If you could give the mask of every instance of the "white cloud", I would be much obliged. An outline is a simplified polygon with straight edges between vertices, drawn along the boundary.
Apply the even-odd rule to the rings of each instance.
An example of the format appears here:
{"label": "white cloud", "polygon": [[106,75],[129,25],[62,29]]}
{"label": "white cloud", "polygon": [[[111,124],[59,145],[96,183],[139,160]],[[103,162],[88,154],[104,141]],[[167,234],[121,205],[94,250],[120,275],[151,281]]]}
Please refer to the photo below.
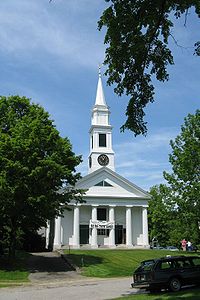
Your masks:
{"label": "white cloud", "polygon": [[[103,60],[104,54],[103,38],[100,42],[100,34],[97,30],[97,20],[93,17],[94,25],[86,28],[81,22],[75,22],[81,18],[86,18],[83,12],[88,12],[89,4],[92,0],[76,1],[66,1],[64,6],[59,0],[56,4],[49,4],[47,0],[45,1],[38,0],[34,1],[11,1],[7,0],[7,5],[0,3],[0,34],[1,52],[23,58],[24,60],[33,56],[36,61],[37,57],[36,54],[45,56],[45,54],[63,61],[63,65],[75,64],[79,64],[83,66],[96,66],[98,62]],[[64,11],[60,20],[61,14],[56,14],[56,11],[62,8]],[[91,9],[91,13],[95,12]]]}
{"label": "white cloud", "polygon": [[170,170],[170,165],[168,162],[168,156],[171,151],[169,144],[170,140],[175,138],[177,135],[177,130],[174,128],[163,128],[162,130],[158,130],[154,133],[150,134],[146,137],[140,137],[131,141],[115,145],[116,161],[116,171],[133,182],[134,182],[147,190],[150,186],[164,182],[163,175],[163,170]]}
{"label": "white cloud", "polygon": [[169,144],[170,140],[175,138],[177,134],[177,130],[174,128],[163,128],[161,132],[161,130],[153,134],[150,134],[146,137],[140,137],[134,140],[127,142],[115,145],[115,147],[116,155],[119,161],[122,156],[130,159],[130,157],[140,154],[140,155],[144,153],[147,154],[154,151],[159,148],[165,149],[169,149]]}

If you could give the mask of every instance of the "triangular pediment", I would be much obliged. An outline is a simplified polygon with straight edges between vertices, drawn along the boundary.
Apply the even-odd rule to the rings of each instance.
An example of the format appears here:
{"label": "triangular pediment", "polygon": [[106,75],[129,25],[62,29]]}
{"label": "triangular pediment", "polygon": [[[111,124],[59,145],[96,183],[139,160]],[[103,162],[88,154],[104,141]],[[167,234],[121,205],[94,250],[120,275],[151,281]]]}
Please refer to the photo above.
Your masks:
{"label": "triangular pediment", "polygon": [[86,189],[86,196],[97,197],[109,197],[137,199],[143,199],[147,200],[150,199],[150,195],[145,191],[118,174],[110,169],[105,167],[103,167],[85,176],[76,183],[76,188],[81,189]]}

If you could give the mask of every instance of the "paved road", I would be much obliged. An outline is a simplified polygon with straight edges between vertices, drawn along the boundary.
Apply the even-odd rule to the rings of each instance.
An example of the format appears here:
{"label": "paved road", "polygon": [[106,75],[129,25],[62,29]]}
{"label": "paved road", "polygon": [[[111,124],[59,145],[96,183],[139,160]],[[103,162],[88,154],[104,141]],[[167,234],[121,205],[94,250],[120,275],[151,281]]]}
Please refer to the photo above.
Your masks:
{"label": "paved road", "polygon": [[97,279],[69,281],[68,283],[64,282],[59,282],[48,284],[36,284],[29,287],[8,288],[4,288],[0,289],[0,299],[3,300],[68,300],[66,299],[75,300],[102,300],[111,299],[122,296],[127,295],[134,293],[137,293],[137,290],[130,288],[130,278],[125,278],[121,279],[109,279],[105,280]]}

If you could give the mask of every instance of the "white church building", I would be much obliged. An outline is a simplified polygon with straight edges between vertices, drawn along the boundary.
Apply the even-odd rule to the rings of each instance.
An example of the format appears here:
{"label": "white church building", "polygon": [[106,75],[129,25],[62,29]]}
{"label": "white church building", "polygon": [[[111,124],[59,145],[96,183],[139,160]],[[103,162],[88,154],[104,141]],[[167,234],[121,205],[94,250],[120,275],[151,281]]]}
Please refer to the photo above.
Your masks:
{"label": "white church building", "polygon": [[90,151],[88,161],[88,174],[78,181],[75,188],[80,189],[85,189],[86,193],[83,195],[84,203],[69,202],[71,210],[65,210],[62,218],[58,217],[55,221],[55,229],[54,248],[69,247],[77,249],[85,245],[90,248],[107,247],[105,248],[125,247],[129,248],[136,247],[149,248],[148,231],[148,223],[147,214],[148,202],[150,195],[142,189],[129,181],[115,172],[115,154],[112,147],[112,127],[109,120],[110,112],[105,100],[102,84],[101,74],[99,73],[98,83],[95,103],[92,110],[91,123],[91,127],[89,132],[90,146]]}

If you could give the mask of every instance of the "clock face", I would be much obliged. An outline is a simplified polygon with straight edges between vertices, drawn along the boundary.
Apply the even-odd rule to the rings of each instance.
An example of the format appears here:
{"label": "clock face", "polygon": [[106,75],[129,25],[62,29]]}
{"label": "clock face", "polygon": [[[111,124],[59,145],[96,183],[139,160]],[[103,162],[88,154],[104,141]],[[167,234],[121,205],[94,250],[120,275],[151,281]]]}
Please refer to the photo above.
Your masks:
{"label": "clock face", "polygon": [[103,166],[104,166],[108,165],[109,161],[109,159],[107,155],[106,154],[102,154],[100,155],[99,155],[98,159],[98,163]]}

